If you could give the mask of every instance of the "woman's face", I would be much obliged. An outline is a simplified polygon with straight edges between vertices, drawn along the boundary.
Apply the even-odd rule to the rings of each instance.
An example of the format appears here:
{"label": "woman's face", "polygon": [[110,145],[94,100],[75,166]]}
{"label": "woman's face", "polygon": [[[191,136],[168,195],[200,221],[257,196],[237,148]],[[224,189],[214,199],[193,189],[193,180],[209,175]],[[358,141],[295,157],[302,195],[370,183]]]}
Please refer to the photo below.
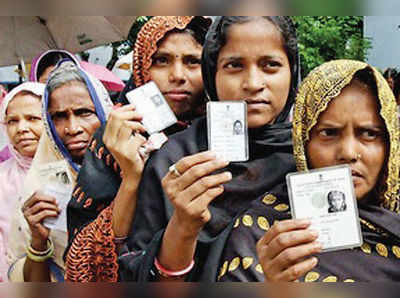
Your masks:
{"label": "woman's face", "polygon": [[285,105],[289,94],[291,81],[291,73],[289,61],[284,48],[281,34],[273,24],[267,20],[262,18],[246,23],[233,25],[229,28],[226,45],[220,51],[217,63],[216,83],[218,99],[223,100],[244,100],[247,102],[248,114],[248,124],[249,128],[256,128],[273,122],[281,112]]}
{"label": "woman's face", "polygon": [[157,51],[152,57],[153,62],[149,71],[151,79],[155,82],[166,99],[169,105],[174,112],[180,119],[185,118],[185,114],[192,114],[195,109],[199,106],[202,100],[203,92],[203,84],[201,70],[201,60],[202,46],[188,33],[169,33],[162,41]]}
{"label": "woman's face", "polygon": [[8,136],[11,143],[17,151],[23,156],[32,158],[35,155],[41,134],[43,130],[43,124],[41,114],[41,103],[40,98],[32,94],[18,94],[12,99],[7,108],[5,122]]}
{"label": "woman's face", "polygon": [[352,171],[352,176],[357,199],[363,199],[374,188],[378,181],[385,163],[386,147],[385,135],[386,129],[383,121],[379,114],[379,108],[377,100],[371,91],[356,81],[344,88],[339,96],[329,103],[328,107],[320,116],[317,123],[311,131],[310,140],[306,148],[310,168],[319,168],[344,164],[350,164]]}
{"label": "woman's face", "polygon": [[94,104],[86,87],[80,82],[71,82],[61,86],[52,92],[48,110],[53,122],[58,135],[67,149],[70,153],[74,161],[78,163],[82,162],[85,152],[94,133],[101,125],[100,121],[97,116]]}

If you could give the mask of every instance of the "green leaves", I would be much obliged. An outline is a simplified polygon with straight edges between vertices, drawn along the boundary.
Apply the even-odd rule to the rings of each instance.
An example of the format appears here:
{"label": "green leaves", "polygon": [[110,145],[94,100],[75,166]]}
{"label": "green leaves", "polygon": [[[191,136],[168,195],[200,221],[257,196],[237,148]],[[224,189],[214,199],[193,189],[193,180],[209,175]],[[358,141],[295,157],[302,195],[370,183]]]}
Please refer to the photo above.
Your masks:
{"label": "green leaves", "polygon": [[364,61],[368,50],[372,47],[369,39],[363,37],[363,17],[359,16],[294,16],[293,19],[297,27],[297,30],[302,69],[302,76],[304,77],[314,68],[327,61],[338,59],[351,59]]}

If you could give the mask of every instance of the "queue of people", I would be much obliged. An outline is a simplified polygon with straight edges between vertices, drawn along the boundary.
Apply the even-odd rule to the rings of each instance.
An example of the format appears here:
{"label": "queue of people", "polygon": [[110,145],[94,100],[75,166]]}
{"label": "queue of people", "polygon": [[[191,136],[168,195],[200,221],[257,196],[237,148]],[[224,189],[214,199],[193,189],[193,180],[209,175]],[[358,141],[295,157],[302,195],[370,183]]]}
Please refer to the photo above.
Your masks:
{"label": "queue of people", "polygon": [[[129,281],[205,281],[209,282],[256,281],[369,281],[398,280],[400,275],[396,269],[400,258],[399,181],[399,121],[395,96],[392,88],[381,73],[372,66],[360,61],[338,60],[325,63],[314,70],[301,82],[300,59],[295,27],[290,17],[276,16],[254,17],[223,16],[214,19],[198,16],[154,16],[141,28],[134,46],[132,78],[120,96],[119,103],[114,106],[101,82],[83,69],[72,54],[57,50],[42,54],[32,68],[31,82],[23,84],[8,93],[1,105],[0,115],[8,140],[11,158],[0,165],[0,198],[5,206],[0,215],[0,277],[2,281],[108,282]],[[361,227],[362,246],[323,254],[318,232],[312,229],[310,219],[292,219],[286,178],[287,174],[341,165],[350,166]],[[245,102],[247,107],[248,161],[230,163],[208,150],[206,103],[210,102]],[[155,82],[179,122],[163,131],[168,140],[158,149],[152,147],[144,153],[142,149],[149,144],[149,137],[136,106],[128,102],[126,93],[151,81]],[[56,198],[44,190],[48,181],[45,169],[49,163],[64,169],[63,187],[70,188],[72,193],[67,207],[59,206]],[[66,211],[67,223],[64,230],[51,229],[44,223]]]}

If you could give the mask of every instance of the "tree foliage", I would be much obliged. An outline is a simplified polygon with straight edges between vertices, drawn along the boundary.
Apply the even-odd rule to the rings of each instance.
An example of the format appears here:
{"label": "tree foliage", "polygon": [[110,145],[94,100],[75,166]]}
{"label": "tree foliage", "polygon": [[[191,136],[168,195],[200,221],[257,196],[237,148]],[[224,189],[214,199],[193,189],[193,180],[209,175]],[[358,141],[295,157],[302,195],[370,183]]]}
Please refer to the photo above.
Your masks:
{"label": "tree foliage", "polygon": [[294,16],[293,19],[296,25],[299,43],[299,49],[302,68],[302,74],[304,78],[312,69],[327,61],[338,59],[352,59],[364,61],[371,46],[370,40],[363,37],[363,16]]}
{"label": "tree foliage", "polygon": [[127,54],[131,51],[133,50],[133,46],[135,42],[137,34],[138,34],[141,28],[151,17],[149,16],[139,16],[133,24],[129,34],[127,40],[112,43],[111,45],[113,49],[112,57],[107,65],[107,68],[111,70],[114,66],[118,59],[122,56]]}

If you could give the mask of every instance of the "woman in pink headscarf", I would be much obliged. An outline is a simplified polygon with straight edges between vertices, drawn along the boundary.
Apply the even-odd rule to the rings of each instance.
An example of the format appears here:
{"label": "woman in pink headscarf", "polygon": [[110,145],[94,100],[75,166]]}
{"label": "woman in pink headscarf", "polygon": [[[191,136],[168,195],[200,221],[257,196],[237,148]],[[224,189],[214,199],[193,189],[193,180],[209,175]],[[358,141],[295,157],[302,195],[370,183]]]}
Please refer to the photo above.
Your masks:
{"label": "woman in pink headscarf", "polygon": [[10,214],[13,214],[18,199],[22,190],[25,177],[36,151],[43,128],[41,112],[41,99],[44,92],[45,84],[29,82],[21,85],[12,90],[4,99],[0,107],[0,124],[8,140],[8,148],[11,154],[11,158],[0,164],[0,203],[2,207],[0,209],[0,281],[6,281],[8,268],[6,256],[6,250],[10,225]]}

